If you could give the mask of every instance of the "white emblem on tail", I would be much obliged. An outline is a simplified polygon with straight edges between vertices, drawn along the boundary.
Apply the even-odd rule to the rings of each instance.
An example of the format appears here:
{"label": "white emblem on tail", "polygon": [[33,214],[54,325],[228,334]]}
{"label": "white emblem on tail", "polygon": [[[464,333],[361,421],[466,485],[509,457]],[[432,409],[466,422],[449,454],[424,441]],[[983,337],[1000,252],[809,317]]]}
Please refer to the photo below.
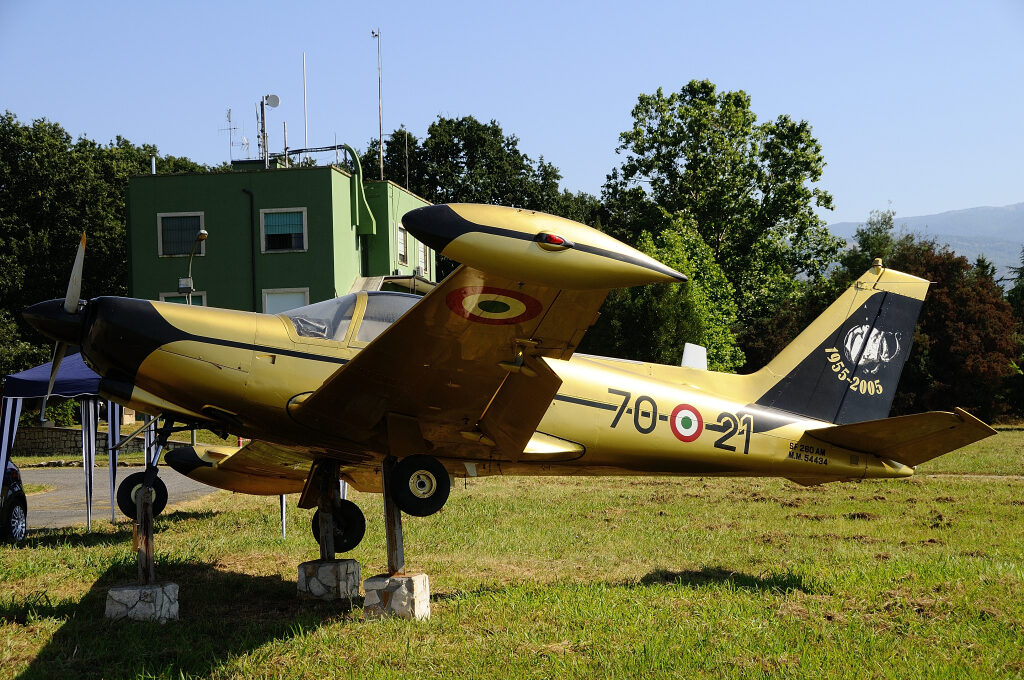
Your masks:
{"label": "white emblem on tail", "polygon": [[850,329],[844,338],[844,348],[847,360],[870,374],[875,374],[883,364],[888,363],[897,356],[900,350],[900,345],[897,333],[887,333],[865,324]]}

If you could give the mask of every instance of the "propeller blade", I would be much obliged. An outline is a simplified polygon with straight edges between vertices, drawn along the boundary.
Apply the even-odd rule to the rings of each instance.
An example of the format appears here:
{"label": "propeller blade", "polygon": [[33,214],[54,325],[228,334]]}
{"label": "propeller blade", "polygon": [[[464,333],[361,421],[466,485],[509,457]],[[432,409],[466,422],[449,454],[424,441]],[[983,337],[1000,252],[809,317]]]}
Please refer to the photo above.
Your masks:
{"label": "propeller blade", "polygon": [[58,342],[55,346],[47,392],[43,399],[40,414],[40,423],[46,422],[45,414],[47,402],[52,393],[61,362],[64,357],[68,344],[63,342]]}
{"label": "propeller blade", "polygon": [[65,312],[72,314],[77,313],[80,297],[86,238],[85,232],[83,232],[78,250],[76,254],[68,287],[65,299],[64,308]]}

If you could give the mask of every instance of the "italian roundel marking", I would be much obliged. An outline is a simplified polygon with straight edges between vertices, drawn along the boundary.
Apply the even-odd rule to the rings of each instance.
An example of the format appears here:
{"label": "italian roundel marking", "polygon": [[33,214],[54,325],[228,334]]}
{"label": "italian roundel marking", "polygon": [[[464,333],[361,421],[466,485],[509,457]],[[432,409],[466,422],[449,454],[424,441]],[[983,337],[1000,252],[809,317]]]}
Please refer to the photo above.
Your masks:
{"label": "italian roundel marking", "polygon": [[473,322],[496,325],[507,325],[520,323],[536,317],[542,310],[542,304],[534,298],[518,291],[485,286],[470,286],[451,291],[446,298],[446,304],[454,313]]}
{"label": "italian roundel marking", "polygon": [[687,404],[680,404],[673,409],[669,420],[671,429],[676,438],[683,442],[692,442],[696,440],[703,430],[703,421],[702,417],[697,409]]}

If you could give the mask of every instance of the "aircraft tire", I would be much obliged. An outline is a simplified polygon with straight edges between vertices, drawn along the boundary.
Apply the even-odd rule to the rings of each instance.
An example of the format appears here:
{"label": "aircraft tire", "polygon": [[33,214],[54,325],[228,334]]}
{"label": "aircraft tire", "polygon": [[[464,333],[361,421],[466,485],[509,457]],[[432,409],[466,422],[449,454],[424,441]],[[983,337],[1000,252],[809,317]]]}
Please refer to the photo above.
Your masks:
{"label": "aircraft tire", "polygon": [[[137,508],[136,501],[138,493],[143,487],[146,472],[135,472],[125,478],[118,486],[116,497],[118,507],[125,516],[133,520],[137,520]],[[168,491],[163,481],[157,476],[154,481],[153,486],[154,497],[153,502],[153,513],[154,517],[158,516],[165,508],[168,498]]]}
{"label": "aircraft tire", "polygon": [[[334,520],[335,524],[334,541],[335,552],[348,552],[358,546],[365,533],[365,518],[360,508],[355,503],[343,498],[333,509]],[[320,536],[319,509],[312,516],[311,529],[314,538],[319,545]]]}
{"label": "aircraft tire", "polygon": [[450,478],[448,472],[438,460],[428,455],[417,454],[405,457],[397,463],[392,471],[390,486],[394,501],[400,510],[410,515],[423,517],[431,515],[440,510],[447,500],[450,492]]}

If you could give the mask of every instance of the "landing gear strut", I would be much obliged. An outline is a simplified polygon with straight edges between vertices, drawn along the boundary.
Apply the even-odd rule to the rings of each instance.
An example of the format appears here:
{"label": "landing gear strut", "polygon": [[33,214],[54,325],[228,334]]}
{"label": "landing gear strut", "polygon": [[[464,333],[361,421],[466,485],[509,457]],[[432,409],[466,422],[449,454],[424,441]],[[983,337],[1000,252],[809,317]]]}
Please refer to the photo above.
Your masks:
{"label": "landing gear strut", "polygon": [[326,461],[317,466],[316,472],[319,489],[317,509],[312,518],[312,532],[319,545],[322,560],[334,560],[336,552],[346,552],[355,548],[361,541],[365,533],[365,519],[362,512],[356,504],[340,497],[339,482],[339,464],[335,461]]}

